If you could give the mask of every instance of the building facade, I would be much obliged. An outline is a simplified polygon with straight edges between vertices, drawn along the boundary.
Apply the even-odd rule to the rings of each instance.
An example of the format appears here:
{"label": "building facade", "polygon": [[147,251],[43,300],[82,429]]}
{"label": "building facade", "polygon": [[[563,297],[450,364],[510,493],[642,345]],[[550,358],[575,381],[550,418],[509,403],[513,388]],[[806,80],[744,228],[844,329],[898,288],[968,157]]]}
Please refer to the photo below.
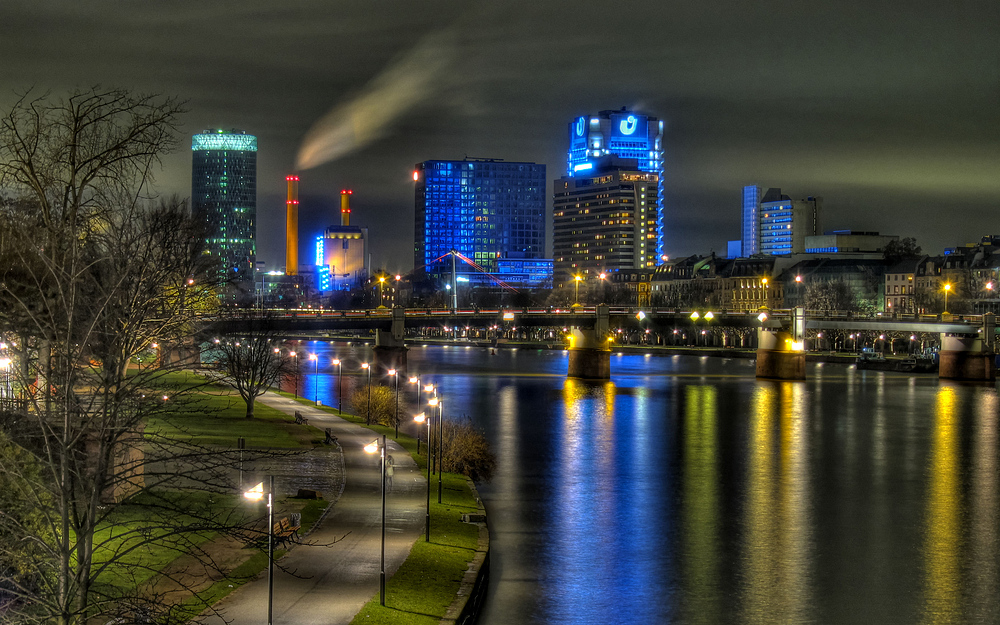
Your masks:
{"label": "building facade", "polygon": [[414,172],[415,202],[414,264],[416,277],[443,280],[451,274],[452,260],[449,252],[454,251],[470,260],[456,262],[455,271],[471,284],[488,284],[493,281],[487,274],[496,276],[501,270],[500,261],[504,259],[535,260],[545,259],[545,230],[546,226],[545,195],[546,180],[545,165],[526,162],[507,162],[497,159],[466,159],[459,161],[432,160],[417,164]]}
{"label": "building facade", "polygon": [[737,256],[749,257],[759,253],[759,214],[761,200],[763,196],[761,187],[756,185],[748,185],[743,188],[741,252]]}
{"label": "building facade", "polygon": [[249,282],[253,280],[256,258],[256,185],[257,137],[236,129],[228,131],[220,130],[207,130],[192,137],[192,211],[195,216],[205,220],[208,226],[206,239],[208,251],[218,259],[227,281]]}
{"label": "building facade", "polygon": [[554,182],[553,219],[553,249],[554,281],[556,285],[565,284],[576,276],[588,277],[611,272],[650,269],[656,266],[658,213],[656,194],[659,186],[659,175],[639,170],[634,159],[606,156],[594,159],[587,175],[565,176]]}
{"label": "building facade", "polygon": [[773,255],[783,255],[806,252],[806,237],[817,235],[819,215],[822,204],[822,198],[812,196],[799,200],[792,200],[789,196],[781,194],[781,188],[770,188],[762,194],[760,186],[750,185],[743,188],[741,251],[744,258],[758,254]]}
{"label": "building facade", "polygon": [[654,174],[656,181],[655,192],[647,192],[648,209],[653,211],[655,226],[651,234],[655,244],[643,267],[654,267],[665,253],[665,228],[663,122],[654,117],[627,110],[624,106],[621,110],[606,110],[594,115],[580,116],[569,124],[569,148],[567,154],[566,178],[578,177],[591,178],[597,159],[611,155],[635,161],[634,168],[640,172]]}
{"label": "building facade", "polygon": [[327,227],[322,234],[315,239],[316,288],[321,292],[350,290],[364,283],[370,274],[368,247],[369,236],[367,228],[351,225],[350,221],[352,210],[349,202],[353,194],[352,190],[341,190],[340,224]]}

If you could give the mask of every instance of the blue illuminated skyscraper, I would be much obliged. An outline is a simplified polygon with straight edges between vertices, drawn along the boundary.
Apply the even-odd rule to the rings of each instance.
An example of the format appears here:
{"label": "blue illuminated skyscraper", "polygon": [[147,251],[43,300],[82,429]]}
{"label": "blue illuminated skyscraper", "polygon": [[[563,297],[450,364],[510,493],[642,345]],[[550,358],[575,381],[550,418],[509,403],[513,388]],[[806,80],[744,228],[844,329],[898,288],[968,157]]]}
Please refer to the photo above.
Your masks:
{"label": "blue illuminated skyscraper", "polygon": [[756,185],[748,185],[743,188],[741,252],[740,256],[749,257],[760,252],[759,223],[759,216],[762,193],[761,187]]}
{"label": "blue illuminated skyscraper", "polygon": [[240,130],[208,130],[193,136],[192,195],[192,214],[205,220],[208,227],[206,238],[208,251],[220,260],[227,281],[252,281],[255,261],[256,185],[257,138]]}
{"label": "blue illuminated skyscraper", "polygon": [[653,266],[665,253],[664,177],[663,122],[654,117],[623,109],[615,111],[607,110],[594,115],[580,116],[569,125],[569,149],[567,155],[567,176],[589,176],[597,158],[608,155],[629,159],[635,159],[638,171],[657,174],[656,207],[656,240],[655,257],[648,258],[649,266]]}
{"label": "blue illuminated skyscraper", "polygon": [[[540,260],[544,258],[546,212],[546,165],[523,162],[506,162],[494,159],[467,159],[460,161],[427,161],[417,164],[414,172],[415,192],[415,246],[414,264],[417,276],[441,277],[451,272],[451,259],[447,255],[452,249],[472,260],[491,275],[514,270],[515,265],[499,263],[503,259]],[[460,261],[455,270],[470,282],[484,283],[489,279]],[[516,272],[537,275],[537,263],[528,263],[530,270],[521,262]],[[543,280],[551,281],[551,260],[542,266]]]}

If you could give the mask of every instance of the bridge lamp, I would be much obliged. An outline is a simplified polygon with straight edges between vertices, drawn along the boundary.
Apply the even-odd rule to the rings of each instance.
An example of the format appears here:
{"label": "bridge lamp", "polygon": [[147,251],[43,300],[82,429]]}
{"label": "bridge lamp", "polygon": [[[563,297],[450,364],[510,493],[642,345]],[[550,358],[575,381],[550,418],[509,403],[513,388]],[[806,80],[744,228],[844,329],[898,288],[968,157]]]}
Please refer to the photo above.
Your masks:
{"label": "bridge lamp", "polygon": [[988,290],[993,290],[993,286],[994,286],[992,281],[986,283],[985,288]]}
{"label": "bridge lamp", "polygon": [[758,321],[762,323],[766,321],[768,317],[766,313],[765,312],[761,312],[757,317]]}
{"label": "bridge lamp", "polygon": [[796,283],[801,283],[802,281],[802,276],[800,275],[796,275],[795,280]]}
{"label": "bridge lamp", "polygon": [[575,299],[576,305],[579,305],[579,285],[583,278],[579,275],[574,275],[575,287]]}
{"label": "bridge lamp", "polygon": [[640,311],[636,314],[636,318],[641,321],[645,319],[646,317],[646,313],[645,315],[644,311]]}
{"label": "bridge lamp", "polygon": [[714,314],[710,311],[708,311],[704,316],[705,319],[707,320],[711,320],[714,318]]}
{"label": "bridge lamp", "polygon": [[695,311],[691,313],[690,318],[690,319],[695,320],[699,319],[700,317],[699,313],[696,311]]}
{"label": "bridge lamp", "polygon": [[944,312],[947,312],[948,304],[948,296],[951,289],[951,284],[949,283],[945,283],[944,285],[945,297],[945,301]]}
{"label": "bridge lamp", "polygon": [[915,341],[916,340],[916,336],[915,335],[911,335],[910,338],[911,341]]}

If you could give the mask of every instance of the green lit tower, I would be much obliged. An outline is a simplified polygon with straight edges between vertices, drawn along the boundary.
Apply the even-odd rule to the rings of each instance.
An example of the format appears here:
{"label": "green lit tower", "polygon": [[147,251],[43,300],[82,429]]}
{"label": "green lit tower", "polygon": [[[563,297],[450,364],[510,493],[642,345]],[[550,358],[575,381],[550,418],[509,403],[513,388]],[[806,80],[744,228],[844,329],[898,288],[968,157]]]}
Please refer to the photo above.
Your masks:
{"label": "green lit tower", "polygon": [[240,130],[208,130],[193,136],[192,195],[193,214],[206,220],[208,227],[206,240],[208,251],[219,259],[228,281],[247,282],[252,280],[255,263],[256,189],[257,137]]}

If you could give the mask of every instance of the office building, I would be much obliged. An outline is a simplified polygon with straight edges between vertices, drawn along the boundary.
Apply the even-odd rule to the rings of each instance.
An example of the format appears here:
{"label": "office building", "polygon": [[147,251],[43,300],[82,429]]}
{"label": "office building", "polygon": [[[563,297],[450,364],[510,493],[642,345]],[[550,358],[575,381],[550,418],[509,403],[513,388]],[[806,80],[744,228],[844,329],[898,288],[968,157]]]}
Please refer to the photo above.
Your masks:
{"label": "office building", "polygon": [[350,290],[364,283],[370,273],[368,247],[368,229],[351,225],[350,220],[352,211],[350,201],[353,194],[352,190],[341,190],[340,224],[327,227],[322,234],[316,238],[316,279],[318,291],[325,292],[344,290]]}
{"label": "office building", "polygon": [[495,281],[486,274],[508,282],[516,280],[524,265],[515,273],[503,274],[503,269],[516,270],[513,265],[499,263],[503,259],[535,260],[544,259],[546,213],[545,208],[545,165],[525,162],[507,162],[497,159],[468,159],[458,161],[432,160],[417,164],[413,175],[415,186],[415,233],[414,264],[416,277],[440,280],[451,275],[452,260],[449,253],[453,250],[470,260],[474,265],[459,260],[455,267],[462,280],[474,285],[485,285]]}
{"label": "office building", "polygon": [[757,254],[774,255],[783,255],[795,253],[804,253],[806,249],[806,237],[817,235],[819,213],[822,206],[822,198],[812,196],[799,200],[792,200],[789,196],[782,194],[780,188],[769,188],[763,195],[759,186],[751,185],[743,188],[742,225],[742,257],[749,257]]}
{"label": "office building", "polygon": [[256,185],[257,137],[236,129],[228,131],[220,130],[207,130],[192,137],[193,158],[192,171],[192,211],[195,216],[204,219],[208,226],[206,238],[208,251],[218,259],[226,281],[252,282],[255,267]]}
{"label": "office building", "polygon": [[664,241],[665,234],[664,193],[663,122],[654,117],[623,109],[602,111],[595,115],[580,116],[569,125],[569,145],[566,176],[571,178],[579,176],[590,178],[595,165],[595,159],[610,155],[635,161],[633,168],[640,172],[656,174],[656,189],[646,194],[649,200],[648,209],[654,211],[655,227],[653,231],[655,245],[643,266],[654,267],[666,253]]}
{"label": "office building", "polygon": [[658,210],[657,206],[658,174],[640,170],[635,160],[609,156],[593,158],[585,176],[580,170],[572,176],[567,175],[554,182],[553,219],[553,247],[554,281],[556,285],[565,284],[576,276],[588,277],[616,271],[648,269],[656,266]]}

